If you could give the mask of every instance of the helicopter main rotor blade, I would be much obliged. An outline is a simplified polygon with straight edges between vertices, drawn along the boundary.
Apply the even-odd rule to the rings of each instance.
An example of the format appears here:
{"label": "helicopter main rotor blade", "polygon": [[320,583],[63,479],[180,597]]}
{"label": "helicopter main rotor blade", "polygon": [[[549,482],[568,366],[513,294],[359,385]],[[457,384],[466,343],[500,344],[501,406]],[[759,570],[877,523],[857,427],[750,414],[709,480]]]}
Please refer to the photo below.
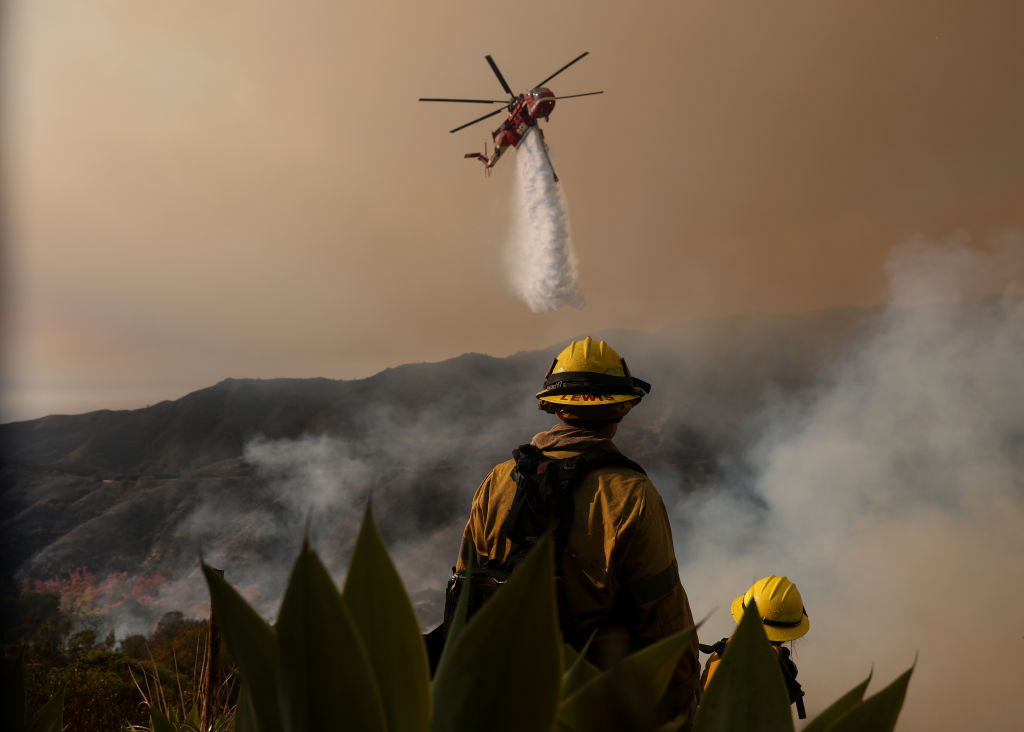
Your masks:
{"label": "helicopter main rotor blade", "polygon": [[501,73],[493,59],[490,55],[486,55],[485,57],[488,63],[497,77],[503,88],[511,97],[515,98],[515,94],[514,94]]}
{"label": "helicopter main rotor blade", "polygon": [[589,52],[585,52],[565,65],[545,79],[537,84],[533,88],[535,89],[542,86],[546,83],[589,54]]}
{"label": "helicopter main rotor blade", "polygon": [[579,97],[601,94],[604,92],[602,91],[597,91],[595,92],[583,93],[570,95],[560,96],[553,97],[557,100]]}
{"label": "helicopter main rotor blade", "polygon": [[449,131],[453,133],[488,118],[498,114],[505,111],[505,108],[500,108],[478,118],[464,124]]}
{"label": "helicopter main rotor blade", "polygon": [[471,99],[438,98],[419,98],[419,101],[424,102],[446,102],[469,103],[483,103],[508,105],[508,100],[493,100]]}

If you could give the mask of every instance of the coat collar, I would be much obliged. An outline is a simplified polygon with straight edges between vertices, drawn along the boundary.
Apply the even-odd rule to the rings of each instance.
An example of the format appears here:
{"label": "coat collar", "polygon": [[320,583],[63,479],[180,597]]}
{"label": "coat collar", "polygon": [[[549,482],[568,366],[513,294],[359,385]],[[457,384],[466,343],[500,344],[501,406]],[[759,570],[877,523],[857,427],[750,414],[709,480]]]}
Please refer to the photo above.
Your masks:
{"label": "coat collar", "polygon": [[564,424],[559,424],[534,436],[530,443],[542,451],[567,451],[582,452],[594,448],[601,448],[611,452],[619,452],[610,438],[600,432]]}

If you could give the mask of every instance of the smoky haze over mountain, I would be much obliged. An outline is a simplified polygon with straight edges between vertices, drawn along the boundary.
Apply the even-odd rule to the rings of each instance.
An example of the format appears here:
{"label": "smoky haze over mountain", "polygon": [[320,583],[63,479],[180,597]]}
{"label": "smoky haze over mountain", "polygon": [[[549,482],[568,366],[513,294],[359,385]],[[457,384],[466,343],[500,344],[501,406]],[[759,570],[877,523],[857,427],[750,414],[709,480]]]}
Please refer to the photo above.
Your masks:
{"label": "smoky haze over mountain", "polygon": [[[197,565],[198,552],[251,593],[271,615],[309,518],[314,542],[337,577],[342,576],[366,498],[372,496],[375,515],[427,623],[435,619],[473,491],[492,465],[509,457],[512,449],[551,424],[551,417],[537,410],[533,396],[560,344],[499,360],[471,353],[442,363],[402,365],[361,381],[305,380],[227,380],[178,400],[140,410],[53,417],[0,426],[7,454],[3,475],[5,561],[18,578],[47,578],[83,565],[99,576],[109,572],[160,573],[167,602],[182,609],[201,609],[207,600]],[[631,415],[616,442],[655,476],[668,500],[712,481],[732,485],[721,472],[741,463],[746,415],[755,412],[765,390],[803,391],[813,385],[823,364],[836,361],[870,324],[875,312],[849,309],[794,316],[750,316],[683,325],[657,335],[626,331],[602,334],[628,358],[632,371],[654,383],[653,396]]]}
{"label": "smoky haze over mountain", "polygon": [[[873,666],[875,692],[918,659],[900,729],[1006,729],[1024,713],[1019,693],[1020,615],[1020,557],[1024,556],[1024,304],[1018,295],[991,299],[970,307],[919,303],[954,298],[983,270],[999,264],[998,258],[980,257],[952,243],[933,248],[918,240],[898,250],[889,261],[892,306],[876,320],[868,337],[824,375],[818,388],[802,395],[775,393],[759,411],[744,463],[754,501],[738,500],[726,486],[686,496],[675,506],[677,525],[685,526],[677,548],[698,616],[718,606],[702,634],[712,641],[731,632],[730,604],[750,583],[770,573],[786,574],[800,586],[812,627],[796,645],[796,657],[808,696],[808,712],[845,692]],[[975,659],[987,668],[982,678],[976,672]]]}
{"label": "smoky haze over mountain", "polygon": [[[655,385],[650,397],[626,419],[615,442],[649,471],[672,516],[682,578],[697,618],[714,611],[700,635],[707,642],[732,632],[728,606],[751,582],[769,573],[789,575],[802,590],[812,629],[795,647],[810,716],[875,669],[870,694],[918,659],[900,728],[1001,728],[1024,713],[1013,683],[1019,676],[1019,557],[1024,555],[1024,306],[1020,289],[967,304],[952,305],[986,269],[1001,266],[998,253],[1022,245],[1012,236],[990,257],[947,243],[911,242],[890,259],[891,306],[877,309],[841,309],[786,316],[755,315],[683,324],[656,334],[622,331],[599,334],[625,355],[632,371]],[[84,564],[94,572],[161,573],[161,607],[205,612],[205,589],[197,570],[198,550],[271,617],[308,519],[315,546],[340,584],[367,497],[425,627],[439,620],[441,597],[474,490],[489,468],[551,422],[531,399],[559,345],[502,359],[470,354],[443,363],[404,365],[363,380],[234,380],[142,410],[57,417],[0,426],[6,457],[2,475],[4,561],[18,578],[46,578]],[[153,620],[123,608],[123,629]],[[980,676],[967,653],[988,669]]]}

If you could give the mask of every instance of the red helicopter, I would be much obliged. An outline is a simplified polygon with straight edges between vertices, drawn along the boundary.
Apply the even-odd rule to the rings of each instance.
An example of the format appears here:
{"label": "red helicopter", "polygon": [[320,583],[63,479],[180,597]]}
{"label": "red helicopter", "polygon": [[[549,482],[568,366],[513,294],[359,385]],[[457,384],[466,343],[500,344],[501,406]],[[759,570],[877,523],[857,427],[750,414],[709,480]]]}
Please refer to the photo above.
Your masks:
{"label": "red helicopter", "polygon": [[494,150],[488,157],[485,143],[484,153],[466,153],[465,158],[477,158],[484,164],[486,172],[493,167],[508,147],[517,148],[532,128],[536,129],[541,138],[542,147],[555,181],[558,181],[538,121],[542,117],[548,121],[556,100],[600,94],[604,91],[558,96],[543,85],[589,54],[584,52],[536,85],[527,94],[514,94],[490,55],[484,56],[504,90],[510,95],[510,100],[457,99],[445,98],[419,98],[423,102],[443,102],[497,104],[505,105],[505,109],[498,109],[453,129],[453,133],[507,110],[508,116],[501,126],[492,133]]}

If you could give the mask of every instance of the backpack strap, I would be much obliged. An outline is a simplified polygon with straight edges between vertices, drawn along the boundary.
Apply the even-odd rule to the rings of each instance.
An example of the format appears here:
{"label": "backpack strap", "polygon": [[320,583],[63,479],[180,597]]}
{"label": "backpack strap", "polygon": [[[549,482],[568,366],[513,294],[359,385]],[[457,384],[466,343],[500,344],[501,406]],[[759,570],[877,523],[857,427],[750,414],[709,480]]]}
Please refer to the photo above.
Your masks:
{"label": "backpack strap", "polygon": [[568,536],[574,512],[574,502],[573,495],[575,490],[590,473],[601,468],[618,467],[633,470],[645,475],[647,474],[640,465],[619,453],[600,448],[592,448],[575,456],[563,459],[553,464],[551,470],[555,470],[556,489],[558,498],[558,520],[555,530],[555,550],[560,554],[567,544]]}
{"label": "backpack strap", "polygon": [[[567,546],[575,510],[575,492],[584,479],[595,470],[610,467],[620,467],[646,474],[641,466],[619,453],[600,448],[594,448],[567,458],[558,459],[550,458],[533,445],[524,445],[512,454],[516,461],[516,468],[513,473],[517,483],[517,492],[507,520],[503,527],[513,544],[509,558],[524,556],[544,532],[551,531],[554,545],[556,592],[558,598],[560,627],[567,642],[579,648],[587,638],[577,619],[568,614],[562,580]],[[523,545],[515,546],[517,538],[524,539]]]}
{"label": "backpack strap", "polygon": [[513,453],[515,465],[511,475],[517,486],[509,511],[500,529],[499,540],[508,539],[511,544],[511,549],[504,563],[510,571],[523,560],[529,551],[549,528],[553,518],[551,505],[552,487],[544,474],[552,460],[548,458],[537,448],[530,444],[519,445]]}
{"label": "backpack strap", "polygon": [[578,471],[584,477],[594,470],[602,468],[613,467],[627,468],[646,475],[646,471],[636,462],[617,452],[613,452],[600,448],[591,448],[591,449],[562,461],[568,471]]}
{"label": "backpack strap", "polygon": [[780,665],[789,695],[790,702],[796,705],[799,719],[806,719],[806,712],[803,698],[806,694],[802,689],[801,685],[796,679],[798,672],[796,665],[792,660],[790,650],[784,646],[780,646],[779,651],[779,659]]}
{"label": "backpack strap", "polygon": [[622,467],[647,475],[641,466],[623,455],[600,448],[594,448],[569,458],[557,459],[549,458],[540,450],[529,443],[520,446],[512,453],[516,464],[511,474],[518,486],[507,516],[501,527],[501,537],[508,539],[514,545],[508,557],[518,563],[546,531],[552,530],[555,543],[555,556],[558,561],[567,544],[569,530],[573,519],[574,505],[573,495],[577,487],[589,473],[599,468]]}
{"label": "backpack strap", "polygon": [[717,653],[719,657],[723,656],[728,642],[728,638],[721,638],[718,642],[709,645],[703,644],[699,644],[699,648],[702,653],[708,654]]}

